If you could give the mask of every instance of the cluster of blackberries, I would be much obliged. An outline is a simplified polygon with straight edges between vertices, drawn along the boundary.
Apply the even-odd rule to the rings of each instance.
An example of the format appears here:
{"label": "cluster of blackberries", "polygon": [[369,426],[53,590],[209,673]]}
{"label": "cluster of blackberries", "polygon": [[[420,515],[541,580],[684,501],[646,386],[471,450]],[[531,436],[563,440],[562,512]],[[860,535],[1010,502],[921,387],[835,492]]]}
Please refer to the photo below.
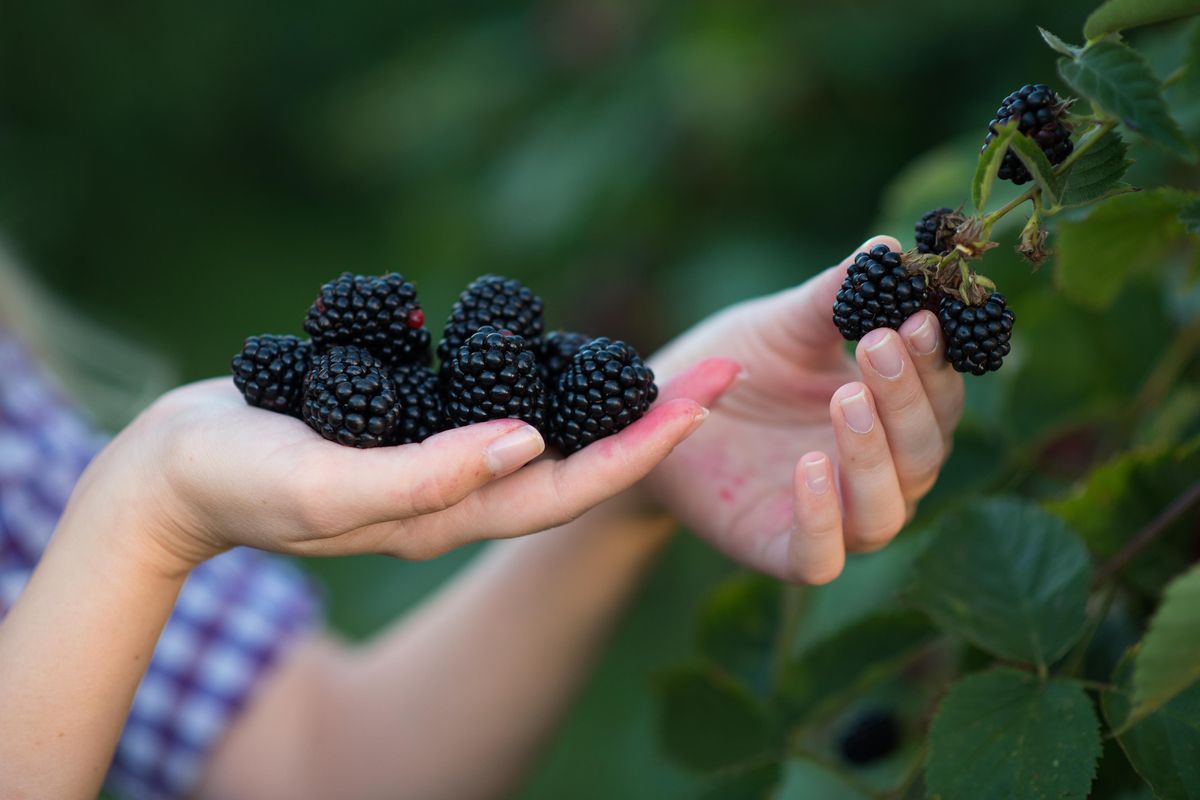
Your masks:
{"label": "cluster of blackberries", "polygon": [[[1052,165],[1060,164],[1073,150],[1070,130],[1061,120],[1066,106],[1050,88],[1043,84],[1024,86],[1007,96],[997,110],[995,117],[989,124],[983,147],[984,150],[997,134],[996,128],[1016,119],[1018,132],[1032,139],[1043,152]],[[1003,157],[997,176],[1018,185],[1031,181],[1032,176],[1010,148]]]}
{"label": "cluster of blackberries", "polygon": [[235,384],[250,405],[299,417],[328,440],[360,448],[416,443],[442,430],[492,419],[519,418],[536,427],[567,455],[621,430],[642,416],[658,396],[653,374],[629,344],[559,330],[544,336],[543,302],[536,294],[516,280],[486,274],[469,285],[456,301],[437,348],[441,371],[433,373],[431,338],[413,285],[397,273],[373,277],[345,273],[322,287],[303,324],[310,341],[287,335],[250,336],[231,363]]}

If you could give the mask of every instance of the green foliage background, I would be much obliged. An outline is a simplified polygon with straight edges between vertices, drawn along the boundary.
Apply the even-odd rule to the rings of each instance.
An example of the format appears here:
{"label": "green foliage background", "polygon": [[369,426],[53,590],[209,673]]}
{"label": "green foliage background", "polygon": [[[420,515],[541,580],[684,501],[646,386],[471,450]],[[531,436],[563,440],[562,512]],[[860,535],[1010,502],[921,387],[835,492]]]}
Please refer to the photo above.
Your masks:
{"label": "green foliage background", "polygon": [[[1035,24],[1070,39],[1095,2],[906,3],[606,2],[408,4],[336,3],[83,4],[72,0],[41,0],[0,6],[0,228],[42,280],[87,313],[169,355],[188,379],[221,372],[246,333],[295,331],[317,285],[338,272],[400,270],[418,282],[434,331],[460,287],[483,271],[503,272],[528,282],[546,297],[551,323],[620,335],[649,350],[701,316],[732,301],[797,283],[879,231],[910,241],[912,220],[929,207],[965,201],[978,144],[1001,97],[1026,81],[1064,88]],[[1161,253],[1101,311],[1048,291],[1060,275],[1052,265],[1035,276],[1006,247],[989,255],[983,270],[1000,284],[1019,316],[1016,352],[1003,373],[969,383],[968,410],[951,466],[922,510],[924,517],[973,492],[1004,488],[1037,497],[1054,497],[1129,442],[1162,447],[1200,429],[1200,373],[1191,354],[1162,377],[1162,365],[1200,299],[1164,286],[1191,268],[1177,252]],[[528,798],[692,797],[701,783],[663,758],[655,727],[650,676],[692,654],[700,599],[731,568],[705,546],[682,536],[659,567],[524,796]],[[328,584],[331,623],[352,637],[369,636],[431,590],[472,555],[463,551],[424,565],[368,558],[308,563]],[[836,592],[812,595],[798,647],[891,600],[895,567],[915,551],[903,541],[881,554],[854,559]],[[1195,187],[1196,171],[1143,147],[1129,181]],[[1188,39],[1153,28],[1134,34],[1162,76],[1183,58]],[[1186,136],[1196,142],[1195,83],[1178,86]]]}

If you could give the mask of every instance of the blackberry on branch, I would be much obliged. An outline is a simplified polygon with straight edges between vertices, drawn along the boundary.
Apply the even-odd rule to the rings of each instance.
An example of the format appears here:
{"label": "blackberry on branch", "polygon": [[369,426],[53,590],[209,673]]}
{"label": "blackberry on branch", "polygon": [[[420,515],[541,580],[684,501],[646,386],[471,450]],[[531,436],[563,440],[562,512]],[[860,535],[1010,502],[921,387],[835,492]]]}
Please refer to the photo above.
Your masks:
{"label": "blackberry on branch", "polygon": [[449,426],[457,427],[493,419],[513,418],[522,419],[540,430],[544,427],[546,411],[546,394],[530,341],[509,331],[483,325],[458,348],[448,367],[443,367],[444,394],[446,419]]}
{"label": "blackberry on branch", "polygon": [[839,742],[839,751],[845,760],[856,765],[864,765],[888,756],[896,750],[900,739],[900,729],[894,714],[884,710],[870,710],[857,717],[843,734]]}
{"label": "blackberry on branch", "polygon": [[923,275],[909,273],[903,263],[901,254],[884,245],[877,245],[868,252],[859,252],[849,268],[833,306],[833,321],[845,339],[855,342],[868,332],[879,327],[897,328],[911,315],[922,308],[927,299],[929,290]]}
{"label": "blackberry on branch", "polygon": [[949,237],[956,226],[947,219],[956,213],[951,209],[943,207],[926,212],[914,226],[914,233],[916,248],[919,253],[926,254],[945,255],[952,249],[949,241]]}
{"label": "blackberry on branch", "polygon": [[578,350],[595,338],[582,333],[559,330],[549,333],[542,342],[539,366],[542,372],[543,382],[549,392],[556,386],[558,377],[567,367]]}
{"label": "blackberry on branch", "polygon": [[[1052,165],[1060,164],[1072,151],[1071,130],[1060,120],[1066,106],[1050,88],[1043,84],[1035,84],[1022,87],[1005,98],[989,125],[989,131],[985,138],[983,149],[997,136],[997,127],[1005,124],[1014,118],[1018,120],[1017,128],[1018,132],[1032,139],[1043,152]],[[1028,182],[1032,177],[1010,147],[1004,155],[997,176],[1018,185]]]}
{"label": "blackberry on branch", "polygon": [[599,439],[617,433],[644,415],[658,395],[653,373],[643,362],[634,348],[622,341],[615,341],[601,337],[593,340],[579,349],[573,357],[569,366],[560,374],[557,386],[551,395],[550,435],[552,443],[564,453],[569,455]]}
{"label": "blackberry on branch", "polygon": [[540,342],[544,327],[542,299],[517,280],[494,275],[484,275],[472,282],[462,293],[453,306],[437,348],[438,359],[444,363],[450,361],[467,339],[483,326],[491,326],[498,330],[506,330],[533,343]]}
{"label": "blackberry on branch", "polygon": [[425,316],[417,299],[415,286],[395,272],[379,276],[365,276],[344,272],[337,278],[325,284],[308,311],[304,326],[318,351],[337,345],[351,345],[364,348],[390,366],[416,363],[429,364],[431,360],[430,348],[431,336],[424,326]]}
{"label": "blackberry on branch", "polygon": [[1010,340],[1015,317],[1001,293],[993,293],[980,305],[968,305],[957,296],[944,296],[940,302],[938,315],[946,340],[946,358],[958,372],[980,375],[999,369],[1005,356],[1010,352]]}
{"label": "blackberry on branch", "polygon": [[304,380],[312,357],[312,348],[310,343],[289,335],[268,335],[247,337],[241,350],[231,361],[234,382],[248,404],[276,412],[299,416],[299,402]]}
{"label": "blackberry on branch", "polygon": [[395,384],[385,364],[364,349],[354,346],[334,346],[325,353],[316,357],[304,383],[302,417],[306,423],[325,438],[344,445],[362,448],[376,447],[392,443],[400,423],[401,411]]}
{"label": "blackberry on branch", "polygon": [[428,367],[421,365],[404,365],[391,372],[399,408],[399,416],[396,431],[390,443],[401,444],[420,442],[445,428],[445,418],[436,375]]}

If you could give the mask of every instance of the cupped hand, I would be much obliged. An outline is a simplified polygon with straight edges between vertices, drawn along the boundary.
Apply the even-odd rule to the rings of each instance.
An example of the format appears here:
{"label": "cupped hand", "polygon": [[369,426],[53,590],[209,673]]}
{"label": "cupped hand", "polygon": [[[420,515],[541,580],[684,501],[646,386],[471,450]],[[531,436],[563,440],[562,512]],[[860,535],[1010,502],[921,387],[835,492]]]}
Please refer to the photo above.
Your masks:
{"label": "cupped hand", "polygon": [[[962,406],[963,382],[943,358],[944,342],[936,316],[925,310],[907,320],[898,332],[881,328],[864,336],[851,360],[831,319],[833,301],[853,256],[795,288],[733,306],[691,329],[650,360],[657,375],[668,380],[700,356],[722,356],[744,365],[743,381],[717,405],[705,426],[651,474],[651,487],[659,499],[688,526],[743,564],[789,581],[824,583],[841,573],[846,551],[870,551],[886,545],[909,519],[917,502],[932,486],[949,451]],[[889,237],[875,237],[858,248],[865,251],[880,243],[899,250],[899,242]]]}
{"label": "cupped hand", "polygon": [[705,420],[705,408],[732,383],[737,368],[711,359],[680,375],[664,392],[664,399],[632,426],[565,459],[532,461],[545,449],[537,430],[519,420],[497,420],[442,432],[418,444],[359,451],[324,440],[299,420],[247,406],[229,379],[214,379],[179,388],[160,398],[101,453],[80,482],[83,495],[135,506],[160,550],[169,554],[172,567],[184,570],[229,547],[241,545],[300,555],[338,555],[373,552],[411,559],[428,558],[475,540],[516,536],[558,526],[639,481]]}

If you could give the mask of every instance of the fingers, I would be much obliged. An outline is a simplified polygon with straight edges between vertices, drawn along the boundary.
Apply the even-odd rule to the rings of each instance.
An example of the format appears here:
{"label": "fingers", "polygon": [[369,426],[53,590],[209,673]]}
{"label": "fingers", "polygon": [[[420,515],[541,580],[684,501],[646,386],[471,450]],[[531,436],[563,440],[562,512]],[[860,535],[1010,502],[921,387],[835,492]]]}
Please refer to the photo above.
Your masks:
{"label": "fingers", "polygon": [[846,548],[852,551],[867,551],[880,548],[893,538],[905,522],[907,511],[889,445],[870,389],[863,383],[854,382],[841,387],[830,400],[831,419],[839,454],[839,465]]}
{"label": "fingers", "polygon": [[689,398],[702,406],[709,407],[743,375],[742,365],[731,359],[714,357],[702,360],[693,367],[677,376],[661,387],[658,400],[659,404],[678,398]]}
{"label": "fingers", "polygon": [[962,376],[954,370],[944,356],[944,338],[936,316],[931,311],[921,311],[911,317],[900,327],[899,332],[924,387],[944,442],[948,448],[955,428],[962,414],[964,386]]}
{"label": "fingers", "polygon": [[[680,398],[655,406],[643,418],[614,436],[607,437],[562,460],[543,460],[479,490],[452,508],[402,527],[398,535],[418,536],[440,551],[476,540],[513,537],[557,526],[576,518],[592,507],[637,483],[670,453],[673,448],[695,431],[707,416],[707,410],[693,400]],[[402,541],[394,543],[401,554],[408,543]]]}
{"label": "fingers", "polygon": [[796,507],[795,527],[790,536],[788,560],[791,566],[792,580],[810,584],[822,584],[830,582],[840,574],[845,562],[845,545],[843,540],[842,519],[832,462],[823,452],[811,452],[804,455],[798,463],[794,477],[794,488]]}
{"label": "fingers", "polygon": [[856,355],[865,383],[870,387],[895,467],[902,495],[911,504],[924,495],[933,484],[942,464],[946,451],[943,435],[921,378],[900,335],[891,329],[876,329],[865,335],[857,346]]}

